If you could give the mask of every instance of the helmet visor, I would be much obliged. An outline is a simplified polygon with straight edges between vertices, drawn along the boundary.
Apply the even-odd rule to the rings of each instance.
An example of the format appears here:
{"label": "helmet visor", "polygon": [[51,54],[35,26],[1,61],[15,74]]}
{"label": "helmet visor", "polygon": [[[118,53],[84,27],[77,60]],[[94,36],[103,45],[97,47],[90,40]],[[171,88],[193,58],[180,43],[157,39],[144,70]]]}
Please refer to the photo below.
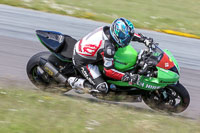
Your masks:
{"label": "helmet visor", "polygon": [[128,35],[128,37],[127,35],[124,39],[120,39],[120,45],[121,47],[125,47],[125,46],[129,45],[129,44],[131,41],[133,37],[133,36]]}

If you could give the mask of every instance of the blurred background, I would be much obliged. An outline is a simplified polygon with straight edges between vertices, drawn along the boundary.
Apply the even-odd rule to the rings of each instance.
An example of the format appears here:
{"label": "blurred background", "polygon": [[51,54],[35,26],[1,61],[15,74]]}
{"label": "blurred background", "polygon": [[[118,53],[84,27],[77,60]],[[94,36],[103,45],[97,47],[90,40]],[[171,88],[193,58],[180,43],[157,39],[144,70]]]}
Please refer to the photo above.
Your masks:
{"label": "blurred background", "polygon": [[[162,33],[163,30],[169,30],[192,34],[199,38],[200,34],[200,0],[166,0],[168,1],[157,0],[88,0],[0,0],[0,107],[0,132],[5,133],[18,132],[22,133],[31,132],[36,132],[40,133],[47,132],[59,133],[68,132],[150,132],[199,132],[200,108],[200,92],[199,88],[200,66],[200,57],[199,53],[200,47],[200,39],[189,38]],[[68,97],[58,96],[58,95],[32,91],[34,87],[29,81],[26,74],[26,64],[31,56],[41,51],[47,51],[47,49],[40,43],[35,34],[35,30],[48,30],[57,31],[72,36],[78,40],[96,28],[100,26],[110,25],[112,21],[120,17],[124,17],[132,21],[136,28],[136,32],[154,38],[154,41],[159,43],[161,48],[166,48],[170,50],[177,60],[181,68],[181,77],[180,81],[188,90],[190,94],[191,102],[187,110],[175,116],[169,116],[169,114],[161,114],[157,112],[152,112],[147,106],[142,103],[120,103],[120,105],[129,105],[124,107],[103,103],[99,104],[90,102],[84,99],[72,99]],[[138,51],[144,46],[137,43],[133,43],[134,48]],[[91,97],[85,96],[86,99]]]}

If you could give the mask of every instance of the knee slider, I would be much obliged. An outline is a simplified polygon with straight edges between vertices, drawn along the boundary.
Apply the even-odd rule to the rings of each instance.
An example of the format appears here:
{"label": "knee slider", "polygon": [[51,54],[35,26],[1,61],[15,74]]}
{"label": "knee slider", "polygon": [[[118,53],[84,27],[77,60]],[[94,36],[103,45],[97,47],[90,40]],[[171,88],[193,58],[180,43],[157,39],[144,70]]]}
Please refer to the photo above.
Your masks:
{"label": "knee slider", "polygon": [[98,84],[96,88],[98,90],[102,92],[107,93],[108,91],[108,86],[106,82],[104,82],[99,84]]}

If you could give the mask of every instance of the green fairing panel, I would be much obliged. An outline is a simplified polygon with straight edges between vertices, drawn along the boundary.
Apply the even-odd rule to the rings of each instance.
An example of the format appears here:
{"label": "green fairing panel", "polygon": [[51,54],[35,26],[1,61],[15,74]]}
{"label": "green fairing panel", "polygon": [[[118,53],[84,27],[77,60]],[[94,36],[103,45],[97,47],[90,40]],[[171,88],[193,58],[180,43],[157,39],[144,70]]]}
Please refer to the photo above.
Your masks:
{"label": "green fairing panel", "polygon": [[136,84],[132,85],[131,86],[128,82],[116,81],[109,80],[106,82],[114,84],[118,86],[125,86],[129,87],[127,86],[135,87],[146,90],[150,90],[149,91],[158,89],[163,88],[168,85],[171,84],[175,84],[179,79],[179,75],[169,70],[167,70],[157,67],[158,71],[158,75],[157,78],[151,77],[149,77],[141,76],[140,80],[141,81]]}
{"label": "green fairing panel", "polygon": [[136,87],[144,90],[148,90],[149,91],[158,89],[163,88],[169,84],[165,83],[161,83],[160,84],[159,79],[151,77],[149,77],[141,76],[140,80],[137,84],[131,85],[130,86],[128,82],[116,81],[109,80],[106,82],[114,84],[118,86],[123,86],[132,87]]}
{"label": "green fairing panel", "polygon": [[180,74],[180,68],[176,60],[170,51],[166,49],[163,50],[174,63]]}
{"label": "green fairing panel", "polygon": [[158,78],[160,81],[161,82],[170,83],[174,83],[178,81],[179,79],[179,75],[176,73],[169,70],[166,70],[162,68],[157,67],[158,71]]}
{"label": "green fairing panel", "polygon": [[[163,88],[170,84],[175,84],[179,79],[179,75],[176,73],[169,70],[166,70],[162,68],[158,67],[157,66],[158,73],[157,78],[153,77],[149,77],[141,76],[140,81],[137,83],[133,85],[131,85],[127,82],[117,81],[109,80],[106,82],[120,86],[135,87],[149,91],[158,89]],[[115,68],[122,71],[127,70],[134,65],[135,65],[137,58],[137,52],[130,46],[125,47],[127,48],[120,49],[120,50],[115,56]],[[177,62],[171,52],[167,50],[164,50],[169,57],[174,63],[178,70],[180,70]],[[133,53],[135,54],[132,54]],[[131,56],[132,55],[134,56]],[[132,63],[129,63],[130,62]]]}
{"label": "green fairing panel", "polygon": [[114,66],[117,70],[122,71],[122,72],[130,69],[133,68],[134,65],[136,64],[137,58],[138,53],[137,52],[131,45],[129,45],[123,48],[119,48],[116,52],[114,58]]}

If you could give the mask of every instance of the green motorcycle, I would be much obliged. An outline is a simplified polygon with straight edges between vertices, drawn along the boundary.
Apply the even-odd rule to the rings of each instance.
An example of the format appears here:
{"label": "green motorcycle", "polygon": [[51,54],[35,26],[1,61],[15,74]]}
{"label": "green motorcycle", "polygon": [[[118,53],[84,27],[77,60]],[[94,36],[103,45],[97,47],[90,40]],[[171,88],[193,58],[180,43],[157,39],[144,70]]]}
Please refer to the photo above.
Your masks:
{"label": "green motorcycle", "polygon": [[[164,111],[169,112],[179,113],[185,110],[188,106],[190,102],[190,97],[188,92],[184,86],[179,83],[180,71],[179,65],[174,57],[170,51],[160,49],[157,44],[151,44],[144,50],[142,50],[138,53],[131,45],[123,48],[119,48],[115,55],[114,60],[116,69],[123,72],[136,73],[141,75],[139,79],[136,84],[131,84],[131,83],[113,80],[106,77],[104,77],[108,84],[110,89],[108,94],[95,93],[95,90],[86,88],[84,89],[75,89],[75,92],[82,93],[88,93],[92,95],[97,98],[110,101],[140,102],[142,101],[150,107],[155,110],[160,110]],[[67,77],[74,76],[81,78],[82,76],[74,68],[72,61],[72,57],[74,46],[77,41],[68,35],[64,35],[58,32],[48,31],[44,31],[38,30],[36,34],[41,42],[50,52],[41,52],[31,57],[27,65],[27,75],[34,85],[43,90],[48,91],[58,91],[63,93],[73,89],[66,85]],[[103,72],[102,62],[97,62],[99,69]]]}

